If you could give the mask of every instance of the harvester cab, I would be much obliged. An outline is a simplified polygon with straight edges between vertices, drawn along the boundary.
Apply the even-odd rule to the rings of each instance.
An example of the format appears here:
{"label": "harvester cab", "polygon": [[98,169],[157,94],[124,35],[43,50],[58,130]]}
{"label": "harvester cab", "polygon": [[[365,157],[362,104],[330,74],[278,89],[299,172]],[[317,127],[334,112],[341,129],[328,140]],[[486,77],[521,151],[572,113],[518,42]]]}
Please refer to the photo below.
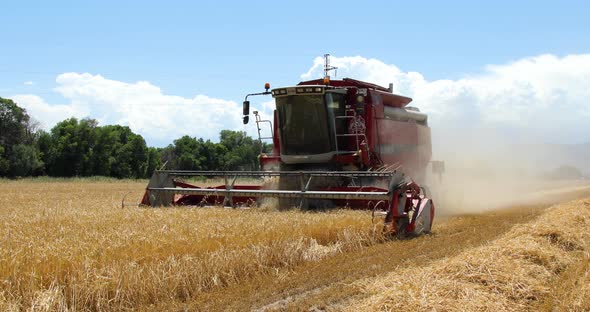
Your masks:
{"label": "harvester cab", "polygon": [[[188,171],[164,170],[154,171],[141,204],[152,206],[195,205],[253,206],[263,198],[279,198],[279,208],[299,207],[308,208],[344,207],[371,210],[373,217],[382,216],[384,231],[400,236],[421,234],[431,230],[435,207],[424,186],[425,171],[430,162],[431,154],[430,130],[427,117],[416,108],[407,106],[413,99],[393,93],[393,85],[386,88],[370,83],[352,79],[331,80],[328,73],[336,67],[329,66],[329,55],[326,55],[325,74],[323,79],[304,81],[296,85],[271,89],[266,83],[264,92],[248,94],[243,104],[243,123],[248,124],[250,115],[249,96],[272,95],[276,105],[272,120],[264,120],[256,111],[254,114],[260,140],[272,140],[272,154],[261,153],[259,157],[261,171]],[[204,177],[222,178],[224,183],[218,186],[200,187],[187,182],[190,177]],[[265,123],[271,127],[270,136],[261,137],[261,127]],[[235,181],[245,177],[261,182],[256,184],[240,184]],[[279,180],[272,187],[264,179]]]}

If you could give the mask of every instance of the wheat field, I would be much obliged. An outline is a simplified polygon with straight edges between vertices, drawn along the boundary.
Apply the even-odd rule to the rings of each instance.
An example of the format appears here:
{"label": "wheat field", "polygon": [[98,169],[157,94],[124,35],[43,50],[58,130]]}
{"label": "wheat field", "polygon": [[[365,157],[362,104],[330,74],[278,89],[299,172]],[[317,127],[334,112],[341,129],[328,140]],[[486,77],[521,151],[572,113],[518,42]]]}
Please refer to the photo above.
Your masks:
{"label": "wheat field", "polygon": [[[96,179],[42,179],[0,180],[0,311],[54,311],[185,310],[387,310],[461,310],[467,307],[474,310],[547,310],[590,309],[590,256],[590,200],[580,200],[552,207],[548,204],[514,206],[504,210],[436,218],[434,234],[405,241],[385,241],[378,235],[380,226],[372,223],[369,211],[334,210],[326,212],[276,211],[267,207],[248,209],[204,208],[157,208],[121,207],[121,200],[125,195],[126,203],[140,200],[147,181]],[[562,201],[590,196],[590,187],[577,187],[558,197],[551,193],[550,199]]]}
{"label": "wheat field", "polygon": [[281,268],[286,268],[308,261],[316,261],[332,254],[360,248],[376,241],[369,213],[356,211],[338,211],[319,213],[292,211],[260,211],[256,209],[192,208],[155,208],[121,207],[121,198],[127,194],[127,201],[140,199],[147,181],[122,181],[103,179],[70,180],[48,179],[26,179],[19,181],[1,180],[0,185],[0,281],[0,310],[40,309],[45,310],[121,310],[158,303],[190,301],[191,297],[214,288],[230,285],[258,274],[272,273]]}
{"label": "wheat field", "polygon": [[480,247],[467,250],[455,256],[441,259],[426,266],[406,268],[378,278],[359,281],[358,285],[368,297],[347,307],[348,311],[380,310],[388,311],[407,310],[409,306],[418,311],[590,311],[590,198],[559,204],[549,208],[535,220],[514,228],[498,238]]}

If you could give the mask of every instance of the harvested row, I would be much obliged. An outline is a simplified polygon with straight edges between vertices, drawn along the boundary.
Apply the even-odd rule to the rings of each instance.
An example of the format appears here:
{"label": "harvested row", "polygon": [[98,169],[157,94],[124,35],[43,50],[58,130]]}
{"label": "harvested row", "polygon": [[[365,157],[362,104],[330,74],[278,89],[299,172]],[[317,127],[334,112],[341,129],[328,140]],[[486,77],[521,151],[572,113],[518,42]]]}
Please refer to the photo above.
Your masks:
{"label": "harvested row", "polygon": [[439,260],[425,267],[413,267],[400,270],[376,279],[364,280],[358,284],[370,297],[348,307],[349,311],[370,310],[396,310],[477,311],[514,311],[548,309],[555,307],[571,310],[587,311],[590,307],[588,283],[590,271],[590,228],[590,200],[580,200],[550,207],[536,220],[513,229],[497,239],[481,247],[465,251],[453,257]]}
{"label": "harvested row", "polygon": [[0,186],[0,233],[2,241],[0,248],[0,310],[43,308],[86,310],[111,310],[171,301],[183,302],[200,293],[240,282],[244,279],[308,261],[315,261],[340,252],[357,249],[375,242],[370,214],[356,211],[336,211],[328,213],[305,213],[294,211],[281,212],[216,208],[206,209],[181,209],[120,208],[120,199],[129,192],[128,198],[140,198],[145,181],[109,182],[92,181],[56,182],[25,180],[21,181],[1,181]]}

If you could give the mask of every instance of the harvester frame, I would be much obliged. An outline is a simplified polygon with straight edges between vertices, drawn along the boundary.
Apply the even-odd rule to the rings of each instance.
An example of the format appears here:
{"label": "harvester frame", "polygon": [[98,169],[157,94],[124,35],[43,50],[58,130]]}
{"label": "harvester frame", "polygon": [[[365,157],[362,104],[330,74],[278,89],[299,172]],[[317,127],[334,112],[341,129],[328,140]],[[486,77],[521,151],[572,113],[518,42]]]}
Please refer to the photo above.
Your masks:
{"label": "harvester frame", "polygon": [[[272,120],[264,120],[254,111],[259,140],[272,139],[273,151],[269,154],[261,152],[259,156],[261,171],[197,171],[155,170],[140,204],[152,206],[190,205],[194,206],[217,205],[232,207],[252,207],[262,198],[279,198],[280,209],[295,206],[300,208],[333,206],[372,210],[372,216],[384,216],[384,231],[398,236],[417,235],[431,231],[435,208],[424,184],[426,168],[431,162],[430,128],[427,123],[427,116],[415,108],[406,106],[413,99],[394,94],[392,84],[387,88],[354,79],[331,80],[327,73],[333,69],[326,54],[325,79],[305,81],[295,86],[278,88],[269,91],[271,85],[265,84],[265,92],[247,94],[243,107],[243,122],[248,124],[250,104],[248,96],[271,95],[277,101]],[[214,177],[223,179],[223,185],[200,187],[189,182],[196,177]],[[261,185],[236,184],[237,179],[245,177],[258,179]],[[279,188],[263,187],[263,179],[278,178]],[[261,135],[261,123],[270,123],[271,134],[268,138]],[[440,176],[445,165],[436,161],[432,167]]]}

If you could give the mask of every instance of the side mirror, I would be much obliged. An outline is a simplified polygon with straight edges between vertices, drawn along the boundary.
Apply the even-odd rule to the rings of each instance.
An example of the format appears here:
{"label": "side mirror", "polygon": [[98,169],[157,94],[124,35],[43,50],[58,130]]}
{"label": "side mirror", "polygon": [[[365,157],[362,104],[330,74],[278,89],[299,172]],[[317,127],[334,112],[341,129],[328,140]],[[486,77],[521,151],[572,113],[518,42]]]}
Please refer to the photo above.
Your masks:
{"label": "side mirror", "polygon": [[243,116],[243,124],[248,124],[249,120],[249,116],[247,115],[245,116]]}
{"label": "side mirror", "polygon": [[248,116],[249,114],[249,112],[250,102],[246,100],[246,101],[243,102],[243,115]]}

